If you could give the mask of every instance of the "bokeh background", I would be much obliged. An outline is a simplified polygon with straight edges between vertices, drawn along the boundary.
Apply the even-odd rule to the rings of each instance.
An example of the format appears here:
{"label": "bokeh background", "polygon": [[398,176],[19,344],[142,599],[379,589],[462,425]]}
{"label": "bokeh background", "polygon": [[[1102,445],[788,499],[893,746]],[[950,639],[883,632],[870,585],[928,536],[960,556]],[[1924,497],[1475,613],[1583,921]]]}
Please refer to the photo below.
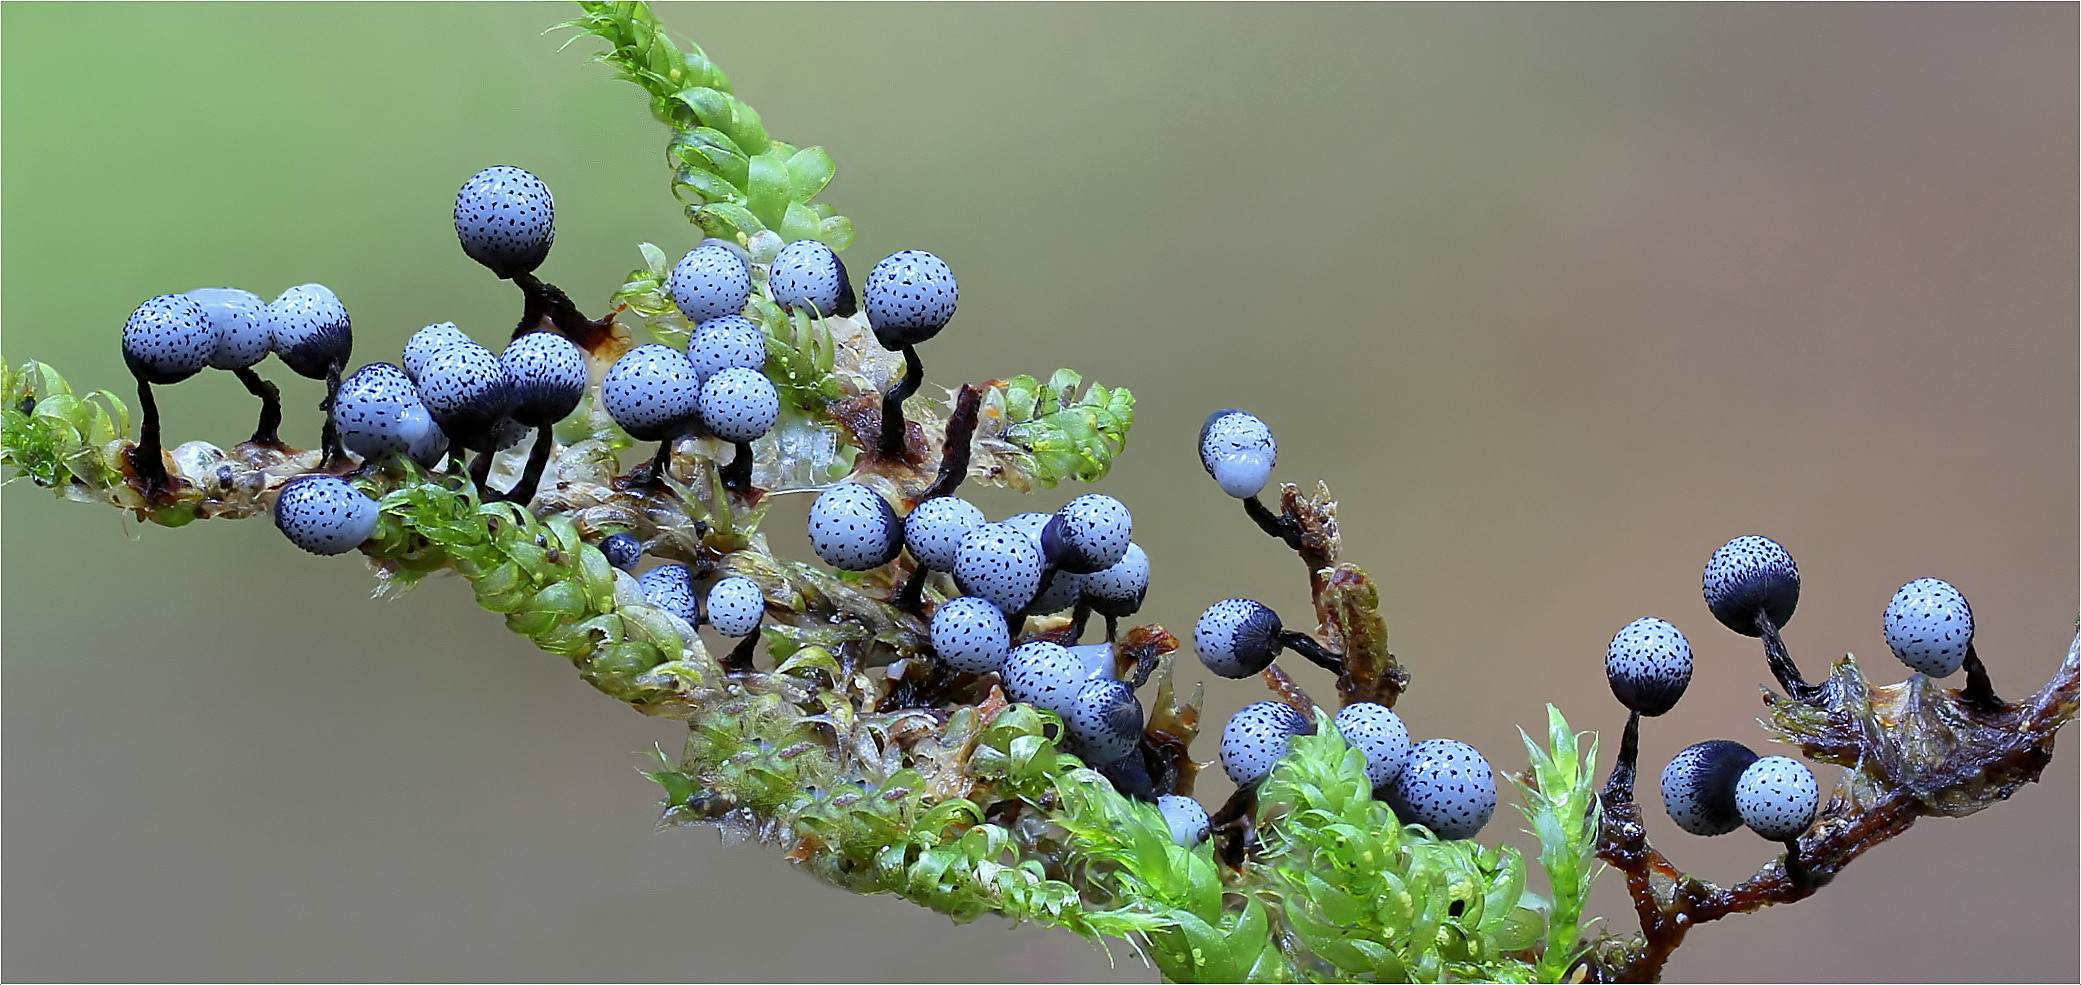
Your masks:
{"label": "bokeh background", "polygon": [[[1156,568],[1146,616],[1178,629],[1230,594],[1304,613],[1302,572],[1199,473],[1192,436],[1212,408],[1250,407],[1278,430],[1284,481],[1328,480],[1341,499],[1348,554],[1381,580],[1396,648],[1417,675],[1403,712],[1417,735],[1464,738],[1510,769],[1549,700],[1614,741],[1622,718],[1599,673],[1609,634],[1645,613],[1676,621],[1701,660],[1686,703],[1645,730],[1646,769],[1708,736],[1758,743],[1759,647],[1716,626],[1698,598],[1702,563],[1728,537],[1766,532],[1791,548],[1806,580],[1788,642],[1811,676],[1846,650],[1893,678],[1878,619],[1894,587],[1923,574],[1952,579],[1974,601],[1981,649],[2004,695],[2035,688],[2065,653],[2077,605],[2077,11],[2072,7],[1198,7],[666,7],[667,22],[708,49],[781,138],[827,146],[840,166],[826,197],[857,222],[853,269],[910,246],[946,256],[963,281],[961,317],[924,355],[938,384],[1072,366],[1140,397],[1130,451],[1100,488],[1129,502]],[[659,830],[639,751],[679,736],[600,697],[474,606],[458,580],[378,604],[362,564],[294,552],[265,521],[154,529],[14,483],[4,503],[5,969],[9,979],[1153,979],[1122,947],[1117,965],[1071,935],[985,920],[966,928],[894,899],[850,897],[706,830]],[[650,239],[676,253],[697,238],[675,211],[645,100],[544,29],[570,12],[558,6],[9,5],[0,14],[0,179],[5,357],[51,361],[81,386],[128,390],[117,332],[142,298],[204,285],[330,284],[354,312],[357,360],[393,359],[411,330],[447,319],[493,341],[513,319],[513,295],[456,249],[448,214],[460,181],[493,162],[528,166],[556,190],[561,228],[544,274],[596,310]],[[2042,782],[1970,821],[1929,821],[1865,858],[1813,901],[1700,929],[1668,968],[1671,979],[2073,980],[2077,973],[2077,750],[2063,747]],[[232,442],[251,429],[252,402],[225,373],[161,392],[170,436]],[[1734,880],[1773,854],[1755,837],[1692,838],[1661,825],[1663,846],[1702,876]],[[291,398],[289,437],[315,439],[317,387],[269,364]],[[1208,698],[1215,721],[1262,693],[1224,681]],[[1619,886],[1607,879],[1597,905],[1630,927]],[[1530,843],[1507,805],[1486,834]],[[800,502],[774,513],[776,532],[800,525]]]}

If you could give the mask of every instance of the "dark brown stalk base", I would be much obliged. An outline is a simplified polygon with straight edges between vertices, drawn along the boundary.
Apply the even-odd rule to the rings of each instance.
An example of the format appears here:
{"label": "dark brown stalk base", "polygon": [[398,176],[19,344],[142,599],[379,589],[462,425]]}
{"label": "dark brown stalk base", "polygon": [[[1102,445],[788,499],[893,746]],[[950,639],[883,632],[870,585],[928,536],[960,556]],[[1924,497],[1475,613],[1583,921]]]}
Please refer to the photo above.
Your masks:
{"label": "dark brown stalk base", "polygon": [[282,416],[279,387],[263,378],[250,368],[241,368],[232,371],[250,393],[261,400],[262,408],[250,443],[278,450],[286,448],[280,440],[279,433]]}
{"label": "dark brown stalk base", "polygon": [[914,346],[904,346],[902,350],[906,361],[905,376],[883,396],[878,451],[881,457],[891,459],[903,459],[907,457],[907,438],[902,409],[902,403],[917,391],[924,379],[923,366]]}

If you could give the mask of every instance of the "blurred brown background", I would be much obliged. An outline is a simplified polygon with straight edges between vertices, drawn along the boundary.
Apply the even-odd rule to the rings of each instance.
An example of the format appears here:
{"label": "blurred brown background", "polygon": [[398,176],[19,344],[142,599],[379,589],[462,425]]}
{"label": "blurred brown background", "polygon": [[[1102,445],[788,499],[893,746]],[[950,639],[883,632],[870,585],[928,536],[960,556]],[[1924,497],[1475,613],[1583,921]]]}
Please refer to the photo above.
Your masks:
{"label": "blurred brown background", "polygon": [[[1758,744],[1759,647],[1716,626],[1698,598],[1702,563],[1728,537],[1766,532],[1798,557],[1806,592],[1787,638],[1810,676],[1847,649],[1897,679],[1878,621],[1893,588],[1922,574],[1949,578],[1973,599],[1981,649],[2004,695],[2034,688],[2065,653],[2077,605],[2077,88],[2075,7],[786,7],[665,8],[721,64],[779,137],[829,147],[840,170],[826,197],[858,223],[853,270],[906,246],[939,252],[962,277],[962,315],[924,354],[935,383],[1074,367],[1140,397],[1130,451],[1101,489],[1129,502],[1157,572],[1145,614],[1178,630],[1229,594],[1305,612],[1302,572],[1199,473],[1191,439],[1208,410],[1240,404],[1269,420],[1283,444],[1277,479],[1330,482],[1342,499],[1348,554],[1382,581],[1395,644],[1417,676],[1403,711],[1417,735],[1461,737],[1513,769],[1546,701],[1614,740],[1621,717],[1598,672],[1609,634],[1645,613],[1676,621],[1701,659],[1687,702],[1645,730],[1646,768],[1708,736]],[[659,830],[639,751],[678,736],[595,694],[442,580],[399,602],[373,603],[361,564],[298,554],[265,521],[150,529],[16,482],[4,495],[6,977],[14,979],[1153,979],[1122,947],[1117,967],[1073,936],[985,920],[967,928],[894,899],[852,897],[792,872],[776,853],[695,830]],[[7,6],[0,16],[5,356],[49,360],[81,386],[129,390],[116,339],[127,311],[148,295],[222,283],[262,293],[320,279],[353,310],[359,361],[393,358],[412,329],[448,319],[491,341],[512,321],[512,295],[455,248],[448,212],[460,181],[493,162],[528,166],[556,190],[561,228],[545,274],[595,309],[637,260],[638,240],[688,248],[642,97],[541,29],[571,13],[561,6]],[[1925,822],[1801,905],[1699,929],[1668,969],[1671,979],[2074,980],[2077,965],[2077,771],[2071,736],[2041,783],[1978,818]],[[161,392],[170,435],[232,442],[252,427],[251,400],[223,373]],[[1773,853],[1755,837],[1691,838],[1662,825],[1663,847],[1704,877],[1738,879]],[[310,442],[318,388],[268,363],[292,398],[288,436]],[[1226,682],[1209,699],[1219,716],[1259,695]],[[1630,927],[1619,886],[1605,881],[1600,910]],[[1507,805],[1486,834],[1529,843]]]}

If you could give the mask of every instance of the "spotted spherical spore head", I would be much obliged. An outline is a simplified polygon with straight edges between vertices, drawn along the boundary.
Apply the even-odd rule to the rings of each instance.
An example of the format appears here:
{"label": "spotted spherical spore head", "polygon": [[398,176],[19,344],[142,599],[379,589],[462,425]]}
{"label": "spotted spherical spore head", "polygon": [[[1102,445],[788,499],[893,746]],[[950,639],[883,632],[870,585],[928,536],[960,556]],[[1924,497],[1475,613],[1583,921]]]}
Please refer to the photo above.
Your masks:
{"label": "spotted spherical spore head", "polygon": [[1680,828],[1695,835],[1714,836],[1728,833],[1742,826],[1742,818],[1735,801],[1735,790],[1742,773],[1759,758],[1754,752],[1738,742],[1717,739],[1694,744],[1679,752],[1661,773],[1661,790],[1666,812]]}
{"label": "spotted spherical spore head", "polygon": [[905,250],[886,257],[871,269],[862,291],[865,313],[879,343],[892,352],[930,339],[943,329],[955,312],[959,295],[958,287],[950,268],[941,258],[925,251]]}
{"label": "spotted spherical spore head", "polygon": [[1757,611],[1764,611],[1776,627],[1786,626],[1798,602],[1800,575],[1791,555],[1778,543],[1766,537],[1751,535],[1735,538],[1716,550],[1708,561],[1702,580],[1704,597],[1712,614],[1730,629],[1747,636],[1761,636],[1755,622]]}
{"label": "spotted spherical spore head", "polygon": [[1158,796],[1157,806],[1168,826],[1174,842],[1182,847],[1191,848],[1205,840],[1210,834],[1210,817],[1204,808],[1193,798],[1174,794]]}
{"label": "spotted spherical spore head", "polygon": [[529,427],[551,426],[569,415],[582,399],[588,379],[584,353],[571,341],[556,333],[538,331],[529,333],[511,341],[502,352],[500,359],[513,391],[514,403],[511,413],[513,419]]}
{"label": "spotted spherical spore head", "polygon": [[940,659],[957,671],[975,674],[1000,671],[1010,650],[1009,628],[1003,611],[985,598],[963,596],[948,600],[933,613],[930,630],[933,646]]}
{"label": "spotted spherical spore head", "polygon": [[718,580],[709,590],[706,597],[706,613],[710,624],[722,635],[730,637],[744,637],[755,631],[764,617],[765,599],[757,584],[749,578],[733,576]]}
{"label": "spotted spherical spore head", "polygon": [[904,537],[906,546],[921,565],[930,570],[949,572],[953,569],[961,538],[987,521],[983,512],[967,501],[954,496],[937,496],[920,502],[904,520]]}
{"label": "spotted spherical spore head", "polygon": [[723,315],[701,323],[690,336],[687,350],[690,363],[694,366],[697,376],[704,381],[720,370],[738,367],[762,372],[767,356],[765,335],[757,325],[742,315]]}
{"label": "spotted spherical spore head", "polygon": [[884,498],[869,487],[857,483],[843,482],[830,487],[819,495],[809,511],[808,530],[813,550],[826,563],[843,570],[862,571],[873,569],[893,560],[902,549],[902,522]]}
{"label": "spotted spherical spore head", "polygon": [[295,372],[310,379],[324,379],[331,366],[345,366],[351,357],[353,339],[350,319],[344,306],[330,288],[312,283],[291,287],[265,306],[263,320],[270,335],[271,349]]}
{"label": "spotted spherical spore head", "polygon": [[1395,712],[1383,705],[1371,702],[1356,702],[1342,708],[1335,716],[1334,723],[1340,734],[1352,745],[1365,755],[1367,776],[1375,790],[1384,787],[1400,774],[1406,763],[1411,747],[1410,737],[1406,726]]}
{"label": "spotted spherical spore head", "polygon": [[756,369],[730,368],[717,372],[702,384],[699,397],[699,417],[709,430],[722,440],[739,443],[752,441],[767,434],[777,419],[780,408],[779,396],[771,381]]}
{"label": "spotted spherical spore head", "polygon": [[1430,739],[1413,745],[1403,771],[1385,788],[1385,799],[1402,822],[1424,825],[1443,840],[1467,839],[1478,833],[1492,817],[1497,801],[1494,772],[1486,759],[1469,744],[1449,739]]}
{"label": "spotted spherical spore head", "polygon": [[768,283],[775,301],[790,309],[806,307],[821,315],[842,317],[852,315],[856,307],[856,300],[843,262],[831,248],[814,240],[799,240],[784,247],[770,265]]}
{"label": "spotted spherical spore head", "polygon": [[1785,841],[1795,838],[1813,824],[1819,806],[1820,788],[1812,771],[1801,762],[1784,756],[1769,756],[1758,759],[1743,771],[1734,789],[1735,804],[1743,823],[1762,837],[1776,841]]}
{"label": "spotted spherical spore head", "polygon": [[698,624],[698,597],[695,592],[691,570],[684,564],[668,563],[639,574],[638,582],[647,603],[678,616],[691,625]]}
{"label": "spotted spherical spore head", "polygon": [[1622,628],[1609,642],[1606,666],[1608,683],[1620,703],[1645,716],[1658,716],[1670,710],[1684,694],[1692,674],[1693,660],[1687,638],[1672,624],[1657,618],[1640,618]]}
{"label": "spotted spherical spore head", "polygon": [[1195,648],[1208,670],[1225,678],[1240,679],[1262,672],[1272,661],[1281,647],[1278,638],[1283,629],[1280,619],[1272,609],[1252,600],[1236,598],[1218,602],[1206,609],[1197,622],[1194,633]]}
{"label": "spotted spherical spore head", "polygon": [[1220,751],[1221,762],[1230,779],[1240,788],[1261,782],[1290,749],[1295,736],[1314,733],[1314,725],[1291,706],[1279,701],[1263,701],[1246,706],[1229,719],[1223,730]]}
{"label": "spotted spherical spore head", "polygon": [[669,276],[667,286],[669,292],[685,317],[696,323],[723,316],[741,314],[749,300],[751,285],[749,267],[736,252],[719,244],[704,244],[691,251],[680,260]]}
{"label": "spotted spherical spore head", "polygon": [[452,345],[477,343],[453,323],[449,322],[429,325],[417,331],[408,341],[403,351],[400,366],[408,377],[416,382],[430,358]]}
{"label": "spotted spherical spore head", "polygon": [[137,307],[127,319],[122,337],[122,349],[126,364],[134,376],[148,383],[163,385],[177,383],[194,375],[205,367],[217,344],[217,336],[210,320],[199,303],[184,295],[162,295],[149,299]]}
{"label": "spotted spherical spore head", "polygon": [[409,451],[412,436],[406,433],[408,415],[416,409],[420,418],[427,418],[427,413],[413,384],[397,367],[381,362],[362,366],[344,379],[335,399],[333,411],[341,442],[349,450],[371,462]]}
{"label": "spotted spherical spore head", "polygon": [[1133,752],[1141,741],[1144,725],[1144,712],[1128,683],[1119,680],[1101,679],[1086,681],[1077,691],[1063,717],[1075,751],[1090,765],[1097,766],[1114,762]]}
{"label": "spotted spherical spore head", "polygon": [[1200,432],[1199,449],[1203,467],[1225,493],[1239,500],[1258,495],[1266,484],[1277,457],[1276,441],[1268,426],[1260,419],[1242,410],[1232,408],[1217,411],[1208,417]]}
{"label": "spotted spherical spore head", "polygon": [[1884,633],[1894,654],[1911,669],[1933,678],[1943,678],[1955,673],[1962,665],[1973,638],[1974,620],[1971,608],[1962,593],[1948,582],[1934,578],[1919,578],[1901,587],[1891,599],[1884,613]]}
{"label": "spotted spherical spore head", "polygon": [[1132,615],[1140,609],[1148,588],[1150,568],[1147,555],[1139,545],[1131,543],[1118,562],[1105,569],[1082,577],[1082,600],[1098,615],[1122,618]]}
{"label": "spotted spherical spore head", "polygon": [[245,369],[257,364],[271,351],[272,337],[263,320],[265,301],[251,292],[227,287],[191,289],[183,295],[200,304],[217,337],[217,343],[207,360],[209,367],[224,370]]}
{"label": "spotted spherical spore head", "polygon": [[1009,617],[1023,612],[1034,600],[1039,590],[1043,566],[1040,550],[1031,537],[1007,524],[983,524],[964,535],[957,550],[953,574],[957,583],[965,594],[984,597],[997,605]]}
{"label": "spotted spherical spore head", "polygon": [[273,511],[276,526],[297,547],[316,555],[337,555],[353,550],[374,534],[379,519],[379,504],[343,480],[330,475],[311,475],[293,478],[282,487]]}
{"label": "spotted spherical spore head", "polygon": [[1013,648],[1005,658],[1000,674],[1006,694],[1011,700],[1026,703],[1066,718],[1074,698],[1088,680],[1083,674],[1084,664],[1066,648],[1049,641],[1034,641]]}
{"label": "spotted spherical spore head", "polygon": [[1116,498],[1101,494],[1086,494],[1071,500],[1052,516],[1042,530],[1041,539],[1044,555],[1050,563],[1065,571],[1087,574],[1102,570],[1117,562],[1126,552],[1132,534],[1132,518],[1128,509]]}
{"label": "spotted spherical spore head", "polygon": [[700,386],[697,375],[683,351],[656,343],[639,346],[622,355],[606,373],[601,385],[600,402],[616,423],[635,439],[646,441],[661,440],[681,434],[697,417]]}
{"label": "spotted spherical spore head", "polygon": [[486,450],[494,445],[498,432],[513,407],[512,385],[499,358],[475,343],[446,347],[426,363],[417,381],[418,394],[435,421],[456,445],[470,450]]}
{"label": "spotted spherical spore head", "polygon": [[[1081,595],[1084,576],[1057,569],[1051,576],[1044,573],[1042,581],[1043,586],[1024,610],[1030,615],[1044,615],[1063,611],[1073,605]],[[1027,535],[1041,552],[1045,563],[1045,550],[1042,546],[1042,534],[1053,515],[1037,512],[1026,512],[1013,515],[1002,522]]]}
{"label": "spotted spherical spore head", "polygon": [[643,545],[640,539],[626,532],[613,534],[602,539],[598,546],[612,567],[623,570],[629,570],[639,561],[643,553]]}
{"label": "spotted spherical spore head", "polygon": [[398,432],[406,441],[406,454],[421,466],[430,469],[435,468],[446,455],[450,443],[446,434],[434,421],[429,410],[417,400],[400,411]]}
{"label": "spotted spherical spore head", "polygon": [[532,272],[546,259],[554,241],[554,200],[547,186],[532,173],[514,166],[501,165],[484,169],[473,176],[459,189],[454,209],[455,228],[464,253],[504,279]]}

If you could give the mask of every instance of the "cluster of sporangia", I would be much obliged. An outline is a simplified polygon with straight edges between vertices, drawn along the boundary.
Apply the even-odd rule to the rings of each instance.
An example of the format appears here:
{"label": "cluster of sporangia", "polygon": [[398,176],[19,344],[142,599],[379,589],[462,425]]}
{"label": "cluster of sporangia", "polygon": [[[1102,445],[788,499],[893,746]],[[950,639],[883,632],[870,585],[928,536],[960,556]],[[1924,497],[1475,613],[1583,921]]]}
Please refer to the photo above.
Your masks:
{"label": "cluster of sporangia", "polygon": [[[411,337],[398,364],[370,363],[341,378],[353,346],[350,319],[334,292],[316,283],[293,287],[270,303],[242,290],[209,287],[140,304],[124,327],[123,354],[138,382],[145,422],[130,462],[150,499],[168,488],[150,385],[178,383],[208,366],[235,371],[264,405],[253,443],[278,448],[279,396],[252,368],[273,351],[302,376],[326,380],[324,457],[317,471],[286,482],[273,509],[278,528],[302,549],[327,555],[352,551],[374,534],[379,506],[344,479],[357,455],[368,469],[401,454],[428,468],[475,451],[469,471],[480,497],[531,502],[553,446],[551,427],[579,406],[589,373],[577,339],[599,326],[580,317],[562,292],[532,276],[554,243],[554,203],[546,185],[524,169],[500,165],[474,175],[458,193],[453,218],[467,255],[522,288],[528,310],[503,352],[493,355],[450,322],[428,326]],[[926,579],[949,575],[955,592],[929,613],[936,674],[995,675],[1010,698],[1056,713],[1066,725],[1064,743],[1130,795],[1157,800],[1180,843],[1195,844],[1209,832],[1209,814],[1188,796],[1156,796],[1139,755],[1145,716],[1135,692],[1154,668],[1145,660],[1123,681],[1114,655],[1119,619],[1138,611],[1149,581],[1148,556],[1132,540],[1130,511],[1110,495],[1081,495],[1053,514],[1023,513],[992,524],[977,507],[937,487],[905,517],[867,485],[843,481],[822,492],[809,513],[809,535],[818,557],[836,568],[861,572],[891,563],[907,548],[916,564],[898,604],[922,612]],[[748,488],[752,443],[768,432],[780,411],[761,329],[743,315],[753,288],[752,268],[736,246],[710,239],[674,267],[667,288],[694,328],[686,349],[648,343],[623,353],[600,381],[599,405],[633,438],[662,443],[641,484],[659,481],[678,438],[706,433],[737,446],[722,482],[733,491]],[[1335,726],[1366,755],[1369,779],[1400,816],[1449,838],[1469,838],[1488,821],[1496,802],[1494,775],[1484,757],[1462,742],[1437,738],[1413,745],[1399,716],[1383,705],[1356,702],[1337,713]],[[923,380],[915,345],[936,335],[954,314],[959,290],[948,266],[933,254],[904,250],[879,262],[866,279],[859,304],[881,345],[906,356],[906,374],[883,398],[882,446],[901,449],[901,403]],[[1263,671],[1283,648],[1336,672],[1341,660],[1257,601],[1229,598],[1208,608],[1195,626],[1194,643],[1206,667],[1225,678],[1245,678]],[[754,581],[730,576],[703,588],[693,568],[668,562],[638,576],[649,603],[743,641],[723,662],[733,670],[749,669],[766,601]],[[1230,409],[1210,416],[1201,434],[1201,458],[1209,474],[1256,517],[1268,513],[1257,499],[1277,456],[1275,440],[1262,420]],[[843,265],[828,246],[804,239],[782,248],[764,273],[775,302],[827,316],[850,316],[857,305]],[[1252,789],[1313,723],[1286,703],[1267,701],[1244,708],[1223,729],[1220,760],[1239,788]],[[524,441],[532,429],[537,437],[521,479],[503,493],[488,486],[493,454]],[[1070,636],[1014,644],[1028,618],[1075,609]],[[632,569],[644,545],[627,533],[608,533],[597,546],[616,568]],[[1077,645],[1091,614],[1106,618],[1107,643]]]}
{"label": "cluster of sporangia", "polygon": [[[1745,825],[1762,837],[1786,844],[1785,870],[1796,883],[1810,879],[1799,858],[1798,839],[1815,823],[1822,791],[1812,771],[1800,761],[1784,756],[1761,756],[1736,741],[1716,739],[1691,745],[1678,753],[1661,773],[1661,791],[1668,815],[1682,830],[1699,835],[1722,835]],[[1798,604],[1801,577],[1788,551],[1762,535],[1732,539],[1712,554],[1703,573],[1703,595],[1711,613],[1736,633],[1762,639],[1773,674],[1794,700],[1813,700],[1822,690],[1803,681],[1778,635]],[[1964,595],[1946,581],[1921,577],[1901,587],[1886,608],[1883,621],[1889,647],[1912,671],[1940,679],[1966,668],[1970,679],[1962,697],[1971,705],[1989,709],[2000,706],[1973,646],[1973,615]],[[1622,628],[1609,643],[1606,666],[1611,691],[1630,712],[1619,762],[1612,781],[1614,790],[1630,797],[1640,718],[1667,714],[1684,694],[1692,672],[1692,653],[1686,637],[1670,622],[1643,617]]]}

